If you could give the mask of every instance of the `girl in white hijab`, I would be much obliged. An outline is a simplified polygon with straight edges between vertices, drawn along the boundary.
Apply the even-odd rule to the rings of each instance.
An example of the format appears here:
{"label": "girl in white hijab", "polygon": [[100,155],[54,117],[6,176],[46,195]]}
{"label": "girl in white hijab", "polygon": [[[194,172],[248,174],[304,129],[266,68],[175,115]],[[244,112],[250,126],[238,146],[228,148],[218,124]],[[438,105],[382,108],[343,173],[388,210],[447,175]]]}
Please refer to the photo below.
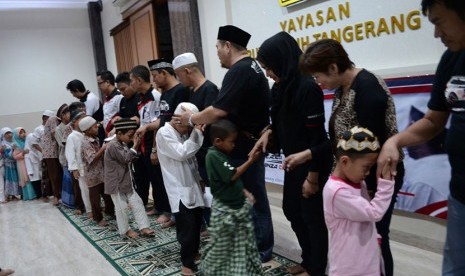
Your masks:
{"label": "girl in white hijab", "polygon": [[13,142],[13,133],[11,129],[7,127],[0,129],[1,145],[1,149],[3,158],[4,166],[4,195],[6,199],[19,199],[21,192],[19,188],[18,176],[17,172],[16,161],[13,156],[13,152],[16,147]]}

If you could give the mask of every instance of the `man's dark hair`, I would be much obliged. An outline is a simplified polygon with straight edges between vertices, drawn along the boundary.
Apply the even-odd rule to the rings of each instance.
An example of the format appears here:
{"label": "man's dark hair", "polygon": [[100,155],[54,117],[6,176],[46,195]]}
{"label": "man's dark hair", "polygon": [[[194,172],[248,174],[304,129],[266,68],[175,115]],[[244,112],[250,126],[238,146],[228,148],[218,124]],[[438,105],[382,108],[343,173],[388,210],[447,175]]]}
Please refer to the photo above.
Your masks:
{"label": "man's dark hair", "polygon": [[101,71],[97,72],[97,76],[101,76],[99,77],[103,80],[101,81],[107,81],[112,85],[114,86],[115,84],[115,78],[113,74],[109,71],[107,70],[103,70],[105,71]]}
{"label": "man's dark hair", "polygon": [[120,73],[116,76],[115,81],[117,83],[126,83],[128,86],[130,83],[130,76],[129,72],[125,71],[125,72]]}
{"label": "man's dark hair", "polygon": [[216,138],[223,140],[230,136],[231,135],[238,132],[237,127],[230,121],[225,119],[221,119],[214,123],[210,126],[210,138],[212,142],[213,143]]}
{"label": "man's dark hair", "polygon": [[74,79],[67,84],[66,89],[72,92],[85,92],[86,90],[85,86],[84,86],[83,82],[77,79]]}
{"label": "man's dark hair", "polygon": [[72,113],[80,108],[85,108],[85,104],[83,102],[75,101],[77,102],[73,102],[69,105],[69,109],[71,113]]}
{"label": "man's dark hair", "polygon": [[170,75],[175,76],[176,76],[173,68],[167,67],[165,68],[155,69],[155,71],[159,72],[157,73],[162,73],[162,71],[165,71],[169,73]]}
{"label": "man's dark hair", "polygon": [[[246,51],[247,49],[247,48],[230,41],[229,42],[233,48],[234,48],[239,51]],[[219,41],[222,47],[223,46],[226,44],[226,40],[219,40]]]}
{"label": "man's dark hair", "polygon": [[141,65],[137,65],[130,72],[133,76],[141,78],[144,82],[150,83],[150,73],[149,69],[145,66]]}
{"label": "man's dark hair", "polygon": [[465,1],[463,0],[422,0],[421,5],[422,9],[422,13],[426,16],[429,11],[434,5],[439,4],[444,4],[444,6],[448,9],[455,11],[460,18],[464,21],[465,21]]}

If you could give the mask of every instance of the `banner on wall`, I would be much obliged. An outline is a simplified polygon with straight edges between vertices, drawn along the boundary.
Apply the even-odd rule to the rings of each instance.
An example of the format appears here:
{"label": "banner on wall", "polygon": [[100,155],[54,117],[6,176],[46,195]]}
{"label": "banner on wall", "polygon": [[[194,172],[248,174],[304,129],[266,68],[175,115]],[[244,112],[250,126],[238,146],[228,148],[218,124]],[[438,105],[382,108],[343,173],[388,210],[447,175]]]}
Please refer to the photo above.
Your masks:
{"label": "banner on wall", "polygon": [[[404,161],[405,171],[404,184],[398,195],[395,209],[418,213],[440,218],[447,218],[447,200],[449,193],[450,167],[447,155],[442,148],[447,130],[447,128],[434,139],[425,144],[404,149],[405,157]],[[433,76],[420,76],[405,78],[387,79],[386,82],[392,94],[396,107],[398,127],[399,131],[406,129],[410,124],[423,117],[427,109]],[[280,155],[268,155],[265,161],[266,175],[266,182],[284,184],[284,171],[280,168],[284,157]],[[325,109],[327,121],[331,112],[332,94],[325,94]]]}

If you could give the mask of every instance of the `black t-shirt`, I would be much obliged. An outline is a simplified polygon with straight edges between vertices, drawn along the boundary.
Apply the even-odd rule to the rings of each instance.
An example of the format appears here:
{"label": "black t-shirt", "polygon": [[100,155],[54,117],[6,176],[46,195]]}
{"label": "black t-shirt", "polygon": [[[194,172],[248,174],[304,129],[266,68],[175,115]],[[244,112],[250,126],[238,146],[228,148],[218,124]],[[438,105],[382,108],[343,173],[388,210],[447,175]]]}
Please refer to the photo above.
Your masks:
{"label": "black t-shirt", "polygon": [[[217,98],[219,93],[219,89],[215,84],[208,80],[207,80],[194,92],[193,88],[190,92],[190,96],[189,101],[197,107],[201,111],[208,107],[212,105]],[[202,146],[199,150],[196,155],[199,167],[205,167],[205,157],[207,153],[209,147],[213,146],[212,145],[209,133],[209,126],[206,126],[204,133],[204,138]],[[205,175],[200,175],[204,178],[205,178]]]}
{"label": "black t-shirt", "polygon": [[228,119],[232,121],[239,129],[239,133],[235,148],[232,154],[232,158],[238,158],[245,159],[256,142],[253,138],[259,138],[259,134],[264,127],[269,124],[269,114],[270,92],[268,82],[260,67],[254,59],[247,57],[238,61],[229,69],[224,78],[217,100],[213,103],[213,107],[226,111],[228,114]]}
{"label": "black t-shirt", "polygon": [[189,102],[193,103],[197,108],[201,111],[213,104],[213,103],[217,98],[219,93],[219,89],[218,88],[215,84],[208,80],[206,80],[205,83],[200,86],[195,93],[192,89],[190,92],[189,98]]}
{"label": "black t-shirt", "polygon": [[447,135],[445,147],[452,169],[450,185],[450,190],[451,196],[465,204],[465,110],[465,50],[454,53],[448,50],[443,55],[437,68],[428,108],[435,111],[444,111],[452,113],[450,128]]}
{"label": "black t-shirt", "polygon": [[189,89],[181,84],[178,84],[172,88],[168,90],[163,92],[160,98],[160,127],[164,126],[165,123],[170,121],[178,104],[184,102],[188,102],[189,96]]}
{"label": "black t-shirt", "polygon": [[137,109],[139,98],[138,94],[134,94],[132,98],[128,99],[125,97],[122,98],[120,103],[119,116],[122,118],[131,118],[135,116],[139,117],[138,108]]}

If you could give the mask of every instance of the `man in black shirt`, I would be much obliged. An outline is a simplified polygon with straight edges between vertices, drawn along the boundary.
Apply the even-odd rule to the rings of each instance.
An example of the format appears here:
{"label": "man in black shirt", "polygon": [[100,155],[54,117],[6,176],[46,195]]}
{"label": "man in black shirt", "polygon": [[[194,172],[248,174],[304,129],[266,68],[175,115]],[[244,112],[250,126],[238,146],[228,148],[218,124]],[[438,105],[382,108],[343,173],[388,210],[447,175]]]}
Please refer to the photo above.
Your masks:
{"label": "man in black shirt", "polygon": [[[180,82],[185,86],[190,88],[189,97],[189,102],[193,103],[200,111],[202,111],[213,104],[213,102],[217,99],[219,91],[217,86],[213,83],[205,78],[200,69],[196,58],[193,53],[185,53],[176,57],[173,61],[173,68]],[[205,138],[202,147],[196,155],[199,166],[200,175],[204,181],[208,181],[205,168],[205,156],[209,147],[211,146],[211,141],[210,141],[207,127],[204,133]]]}
{"label": "man in black shirt", "polygon": [[115,119],[115,121],[121,118],[129,118],[136,121],[139,125],[138,108],[137,110],[138,100],[137,92],[130,85],[130,76],[129,72],[123,72],[118,74],[115,79],[116,85],[118,89],[122,94],[124,98],[121,101],[118,115]]}
{"label": "man in black shirt", "polygon": [[[166,123],[170,121],[175,109],[179,103],[188,101],[189,90],[181,84],[179,82],[176,78],[171,62],[163,58],[160,59],[148,61],[148,65],[152,75],[153,80],[161,92],[160,102],[159,106],[160,114],[157,120],[148,125],[153,125],[154,132],[155,132]],[[173,221],[169,220],[171,210],[163,181],[160,165],[158,162],[157,151],[153,150],[150,158],[154,167],[153,171],[156,176],[155,187],[155,196],[154,200],[156,209],[163,214],[156,220],[160,223],[164,223],[163,227],[167,227],[173,225]],[[152,150],[156,148],[156,139],[153,140]]]}
{"label": "man in black shirt", "polygon": [[[192,103],[201,111],[210,106],[217,98],[219,91],[218,87],[213,83],[205,78],[193,53],[185,53],[176,57],[173,61],[173,68],[180,82],[185,86],[190,88],[189,101]],[[198,164],[199,173],[202,179],[202,184],[208,187],[208,179],[205,162],[205,158],[209,147],[212,146],[209,133],[209,127],[207,126],[204,132],[205,139],[203,141],[201,149],[197,152],[196,157]],[[210,213],[209,208],[204,208],[204,217],[205,221],[209,226]]]}
{"label": "man in black shirt", "polygon": [[[269,84],[258,63],[247,55],[246,47],[251,35],[233,25],[227,25],[219,28],[216,46],[218,56],[223,67],[229,69],[223,80],[222,86],[218,97],[213,105],[196,114],[186,112],[175,119],[186,125],[203,124],[210,124],[222,118],[226,118],[232,121],[240,130],[232,156],[238,166],[248,160],[248,154],[252,149],[261,131],[269,124],[269,107],[270,95]],[[265,178],[264,159],[254,163],[241,177],[246,189],[253,193],[255,200],[253,216],[257,245],[262,262],[266,262],[271,259],[274,242],[273,228],[270,209],[265,186]]]}
{"label": "man in black shirt", "polygon": [[383,147],[378,160],[378,169],[377,176],[381,175],[380,170],[387,162],[391,162],[391,169],[394,176],[397,162],[399,158],[398,148],[420,144],[430,140],[442,131],[446,124],[451,113],[452,114],[450,128],[447,135],[445,146],[452,169],[452,177],[450,181],[450,195],[448,201],[448,217],[447,234],[443,262],[442,275],[465,275],[465,239],[463,235],[465,228],[465,147],[463,142],[465,138],[465,23],[465,0],[422,0],[422,11],[435,26],[434,37],[439,37],[448,49],[443,55],[437,68],[427,112],[424,117],[416,122],[400,133],[387,140]]}

